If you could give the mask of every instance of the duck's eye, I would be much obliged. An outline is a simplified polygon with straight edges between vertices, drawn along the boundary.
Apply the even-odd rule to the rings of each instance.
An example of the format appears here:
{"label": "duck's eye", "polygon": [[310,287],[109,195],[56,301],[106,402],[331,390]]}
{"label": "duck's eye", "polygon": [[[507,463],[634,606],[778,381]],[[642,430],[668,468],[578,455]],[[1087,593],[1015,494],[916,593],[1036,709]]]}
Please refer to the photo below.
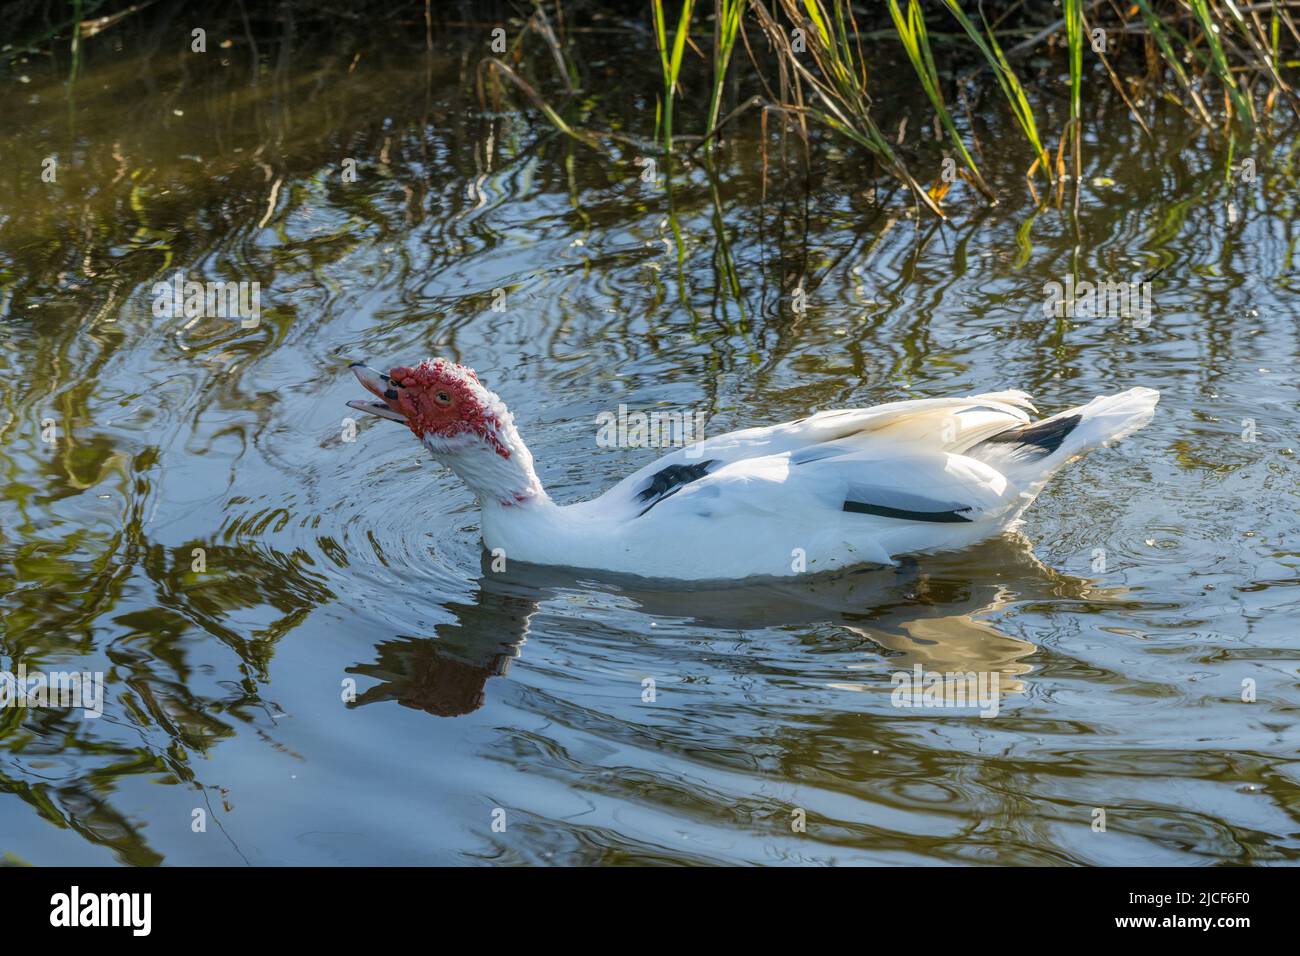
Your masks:
{"label": "duck's eye", "polygon": [[445,405],[449,405],[451,401],[450,395],[444,391],[438,391],[435,396],[435,400],[438,404]]}

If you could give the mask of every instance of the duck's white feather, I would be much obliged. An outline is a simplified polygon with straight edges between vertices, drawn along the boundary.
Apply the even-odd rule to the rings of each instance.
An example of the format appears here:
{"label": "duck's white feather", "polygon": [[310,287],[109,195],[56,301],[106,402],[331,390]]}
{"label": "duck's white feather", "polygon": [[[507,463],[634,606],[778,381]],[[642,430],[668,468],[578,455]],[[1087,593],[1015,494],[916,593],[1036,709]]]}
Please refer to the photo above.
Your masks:
{"label": "duck's white feather", "polygon": [[1024,392],[996,392],[964,398],[906,401],[866,409],[823,412],[799,421],[723,434],[667,455],[625,479],[600,498],[561,508],[544,495],[521,506],[482,495],[484,543],[510,560],[687,580],[782,576],[890,561],[898,555],[961,548],[1009,528],[1059,466],[1091,449],[1135,431],[1150,420],[1159,395],[1154,390],[1136,388],[1031,424],[1032,405]]}
{"label": "duck's white feather", "polygon": [[1031,421],[1026,411],[1035,411],[1025,392],[1007,391],[962,398],[914,400],[884,404],[867,409],[835,410],[818,413],[803,419],[776,425],[746,429],[715,436],[670,453],[628,476],[606,494],[613,499],[634,497],[649,477],[672,465],[692,465],[708,459],[727,463],[832,443],[849,448],[881,447],[885,443],[915,444],[933,450],[954,450],[967,447],[1008,428]]}

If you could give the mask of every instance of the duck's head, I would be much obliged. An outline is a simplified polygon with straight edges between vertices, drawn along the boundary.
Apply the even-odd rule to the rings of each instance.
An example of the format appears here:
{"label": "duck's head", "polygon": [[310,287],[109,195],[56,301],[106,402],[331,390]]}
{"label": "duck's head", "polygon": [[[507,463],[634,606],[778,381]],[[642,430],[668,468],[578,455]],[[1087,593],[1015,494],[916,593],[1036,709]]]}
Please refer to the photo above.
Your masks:
{"label": "duck's head", "polygon": [[484,386],[472,368],[436,357],[412,366],[395,366],[386,375],[359,362],[350,366],[357,378],[379,401],[349,400],[350,407],[407,426],[436,459],[450,467],[484,500],[494,499],[504,504],[519,503],[542,494],[529,452],[515,428],[512,415],[497,395]]}

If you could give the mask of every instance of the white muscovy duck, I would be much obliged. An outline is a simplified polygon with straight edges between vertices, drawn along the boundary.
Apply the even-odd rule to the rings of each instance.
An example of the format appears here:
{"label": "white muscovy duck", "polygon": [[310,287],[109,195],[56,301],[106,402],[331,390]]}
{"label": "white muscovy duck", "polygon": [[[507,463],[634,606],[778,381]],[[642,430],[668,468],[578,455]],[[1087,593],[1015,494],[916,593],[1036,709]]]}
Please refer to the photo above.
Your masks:
{"label": "white muscovy duck", "polygon": [[1131,434],[1151,420],[1159,395],[1152,389],[1134,388],[1034,422],[1029,415],[1036,412],[1025,392],[1005,391],[965,397],[894,402],[866,409],[826,411],[796,421],[726,433],[676,450],[635,472],[598,498],[561,507],[546,494],[506,405],[467,367],[436,358],[384,374],[356,362],[350,368],[378,401],[348,401],[349,407],[406,425],[435,457],[462,478],[480,500],[482,538],[488,550],[502,549],[507,560],[679,580],[716,580],[789,575],[892,562],[895,556],[961,548],[1009,529],[1059,467],[1094,448]]}

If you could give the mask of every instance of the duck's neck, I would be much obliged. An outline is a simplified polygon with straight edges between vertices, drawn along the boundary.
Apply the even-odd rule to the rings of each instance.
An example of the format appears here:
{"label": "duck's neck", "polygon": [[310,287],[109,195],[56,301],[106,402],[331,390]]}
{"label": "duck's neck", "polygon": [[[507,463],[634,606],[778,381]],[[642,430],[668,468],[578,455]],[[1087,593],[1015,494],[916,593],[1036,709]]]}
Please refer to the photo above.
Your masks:
{"label": "duck's neck", "polygon": [[484,507],[497,506],[504,508],[525,507],[550,504],[550,499],[534,469],[532,456],[507,412],[495,425],[487,441],[476,435],[461,435],[449,440],[425,440],[429,448],[439,460],[453,470],[477,496]]}

